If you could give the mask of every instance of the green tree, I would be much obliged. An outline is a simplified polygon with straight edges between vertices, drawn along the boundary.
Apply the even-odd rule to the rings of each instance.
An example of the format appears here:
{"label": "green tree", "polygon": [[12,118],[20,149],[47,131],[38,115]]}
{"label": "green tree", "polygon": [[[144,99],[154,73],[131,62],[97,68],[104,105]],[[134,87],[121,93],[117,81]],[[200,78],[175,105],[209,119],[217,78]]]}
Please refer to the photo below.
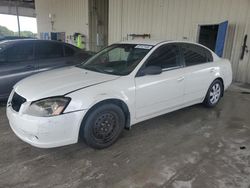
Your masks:
{"label": "green tree", "polygon": [[3,26],[0,26],[0,36],[14,36],[14,32],[10,30]]}
{"label": "green tree", "polygon": [[[35,34],[30,31],[21,31],[20,34],[22,37],[34,37],[37,35]],[[18,36],[18,32],[15,32],[14,35],[17,36]]]}
{"label": "green tree", "polygon": [[[19,35],[18,32],[14,32],[3,26],[0,26],[0,37],[3,36],[17,36]],[[36,37],[37,34],[33,33],[30,31],[21,31],[20,34],[22,37],[32,37],[32,38]]]}

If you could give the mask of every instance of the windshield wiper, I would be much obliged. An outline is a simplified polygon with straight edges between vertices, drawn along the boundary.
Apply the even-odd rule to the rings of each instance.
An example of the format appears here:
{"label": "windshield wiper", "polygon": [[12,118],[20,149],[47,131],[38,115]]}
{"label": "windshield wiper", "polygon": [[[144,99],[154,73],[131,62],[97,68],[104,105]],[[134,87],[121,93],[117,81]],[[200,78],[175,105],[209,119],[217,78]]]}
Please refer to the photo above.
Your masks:
{"label": "windshield wiper", "polygon": [[102,69],[95,66],[82,66],[82,68],[92,71],[103,73],[108,73]]}

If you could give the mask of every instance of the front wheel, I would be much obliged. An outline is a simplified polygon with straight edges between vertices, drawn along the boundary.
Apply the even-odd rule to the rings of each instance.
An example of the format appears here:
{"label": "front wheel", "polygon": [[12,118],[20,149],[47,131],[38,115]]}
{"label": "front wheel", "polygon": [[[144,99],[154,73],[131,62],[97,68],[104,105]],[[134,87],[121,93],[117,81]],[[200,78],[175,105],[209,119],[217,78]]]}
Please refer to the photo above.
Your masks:
{"label": "front wheel", "polygon": [[121,108],[118,106],[114,104],[103,104],[99,106],[98,106],[91,111],[86,120],[83,124],[81,130],[80,134],[88,145],[94,148],[98,149],[102,149],[107,147],[111,145],[117,140],[123,129],[125,125],[125,116]]}
{"label": "front wheel", "polygon": [[213,107],[217,105],[222,95],[223,90],[222,83],[220,80],[215,80],[210,86],[207,93],[203,103],[208,107]]}

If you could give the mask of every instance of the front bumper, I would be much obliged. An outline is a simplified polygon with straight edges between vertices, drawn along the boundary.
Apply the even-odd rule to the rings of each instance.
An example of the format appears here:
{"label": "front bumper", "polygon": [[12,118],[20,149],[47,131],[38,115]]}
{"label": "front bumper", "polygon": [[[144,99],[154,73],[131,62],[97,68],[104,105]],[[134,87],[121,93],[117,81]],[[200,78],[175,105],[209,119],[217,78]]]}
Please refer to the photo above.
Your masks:
{"label": "front bumper", "polygon": [[85,114],[85,111],[80,111],[63,114],[58,116],[50,117],[36,117],[20,113],[13,110],[11,106],[7,106],[7,116],[11,127],[14,133],[22,140],[36,147],[43,148],[50,148],[62,146],[75,143],[78,141],[79,129],[83,118]]}

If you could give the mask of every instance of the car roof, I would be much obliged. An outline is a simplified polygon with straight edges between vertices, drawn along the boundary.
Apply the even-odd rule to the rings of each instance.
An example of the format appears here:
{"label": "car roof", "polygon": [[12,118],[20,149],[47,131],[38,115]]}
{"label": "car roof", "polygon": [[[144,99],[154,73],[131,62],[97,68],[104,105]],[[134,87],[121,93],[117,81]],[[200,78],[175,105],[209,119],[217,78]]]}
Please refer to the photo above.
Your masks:
{"label": "car roof", "polygon": [[154,46],[167,43],[181,43],[192,44],[200,46],[208,50],[213,54],[214,58],[219,58],[212,50],[207,47],[203,45],[192,41],[182,40],[159,40],[161,39],[157,40],[146,39],[142,40],[131,40],[118,42],[118,44],[129,44],[146,45],[150,45]]}
{"label": "car roof", "polygon": [[13,43],[25,41],[33,41],[37,39],[33,39],[29,38],[30,39],[15,39],[11,40],[13,39],[9,40],[8,39],[0,41],[0,43]]}
{"label": "car roof", "polygon": [[160,43],[167,42],[169,41],[167,40],[152,40],[147,39],[143,40],[131,40],[118,42],[118,43],[123,44],[137,44],[148,45],[152,45],[154,46]]}
{"label": "car roof", "polygon": [[184,40],[166,40],[162,39],[161,41],[161,39],[157,40],[146,39],[144,40],[131,40],[118,42],[118,44],[135,44],[150,45],[155,46],[159,44],[166,43],[181,43],[194,44],[202,46],[204,46],[200,44],[195,42]]}
{"label": "car roof", "polygon": [[[1,43],[6,43],[10,44],[19,43],[33,41],[37,41],[38,42],[42,41],[45,42],[43,41],[47,42],[60,43],[64,43],[64,42],[53,40],[48,40],[34,39],[16,39],[12,40],[5,40],[0,42]],[[66,44],[68,44],[67,42]]]}
{"label": "car roof", "polygon": [[75,46],[71,44],[59,41],[53,40],[49,40],[33,39],[16,39],[14,40],[8,40],[0,41],[0,44],[6,44],[8,46],[19,43],[23,43],[33,41],[40,42],[55,43],[63,44],[69,46],[74,47],[72,48],[80,49]]}

